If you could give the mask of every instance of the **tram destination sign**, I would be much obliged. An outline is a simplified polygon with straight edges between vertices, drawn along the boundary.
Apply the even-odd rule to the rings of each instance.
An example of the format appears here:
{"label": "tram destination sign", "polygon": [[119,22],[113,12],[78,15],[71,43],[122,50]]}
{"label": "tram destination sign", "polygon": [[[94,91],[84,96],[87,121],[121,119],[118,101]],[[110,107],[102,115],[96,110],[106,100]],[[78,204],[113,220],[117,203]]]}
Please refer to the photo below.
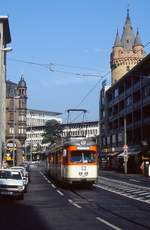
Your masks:
{"label": "tram destination sign", "polygon": [[89,150],[91,148],[87,146],[78,146],[77,149],[80,150]]}

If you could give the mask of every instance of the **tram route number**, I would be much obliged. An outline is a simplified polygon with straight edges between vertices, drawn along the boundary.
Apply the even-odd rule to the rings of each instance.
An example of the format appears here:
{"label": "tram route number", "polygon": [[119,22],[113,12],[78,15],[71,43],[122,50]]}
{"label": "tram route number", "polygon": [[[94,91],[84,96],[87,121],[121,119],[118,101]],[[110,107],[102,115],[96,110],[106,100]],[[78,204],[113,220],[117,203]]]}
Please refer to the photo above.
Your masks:
{"label": "tram route number", "polygon": [[86,166],[81,166],[81,171],[86,171]]}

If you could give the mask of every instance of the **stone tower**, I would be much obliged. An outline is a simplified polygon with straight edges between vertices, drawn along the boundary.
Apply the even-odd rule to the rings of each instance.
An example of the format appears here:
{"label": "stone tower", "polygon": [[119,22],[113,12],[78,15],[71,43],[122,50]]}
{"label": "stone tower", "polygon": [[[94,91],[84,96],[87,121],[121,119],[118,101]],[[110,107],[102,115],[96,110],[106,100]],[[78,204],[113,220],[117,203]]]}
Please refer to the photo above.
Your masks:
{"label": "stone tower", "polygon": [[113,84],[116,82],[140,61],[142,60],[145,55],[144,51],[144,47],[141,41],[139,31],[137,30],[136,36],[134,33],[132,26],[131,20],[129,14],[129,9],[127,9],[127,15],[123,29],[123,32],[121,38],[120,38],[118,30],[117,31],[115,41],[112,50],[110,58],[111,73],[111,77],[112,83]]}

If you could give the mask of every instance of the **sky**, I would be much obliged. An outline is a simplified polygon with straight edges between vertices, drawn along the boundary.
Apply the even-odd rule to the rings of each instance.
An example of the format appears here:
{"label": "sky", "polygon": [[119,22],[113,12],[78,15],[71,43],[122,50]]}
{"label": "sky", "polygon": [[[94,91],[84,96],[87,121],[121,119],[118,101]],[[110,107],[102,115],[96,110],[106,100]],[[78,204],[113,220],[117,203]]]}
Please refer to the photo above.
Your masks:
{"label": "sky", "polygon": [[[110,64],[110,55],[114,42],[117,28],[121,36],[127,13],[127,8],[129,7],[132,24],[135,33],[138,27],[141,37],[142,42],[145,46],[150,40],[149,26],[150,18],[150,0],[51,0],[24,0],[20,1],[16,0],[0,0],[0,16],[4,15],[9,16],[9,23],[12,42],[6,46],[11,46],[13,50],[7,54],[7,79],[18,83],[22,74],[27,83],[28,103],[28,108],[62,113],[63,122],[66,122],[68,109],[87,109],[86,120],[91,121],[98,120],[99,114],[99,94],[102,82],[105,78],[109,85],[111,81]],[[81,118],[73,114],[71,119],[79,122]],[[150,49],[150,45],[145,47],[145,50],[148,55]]]}

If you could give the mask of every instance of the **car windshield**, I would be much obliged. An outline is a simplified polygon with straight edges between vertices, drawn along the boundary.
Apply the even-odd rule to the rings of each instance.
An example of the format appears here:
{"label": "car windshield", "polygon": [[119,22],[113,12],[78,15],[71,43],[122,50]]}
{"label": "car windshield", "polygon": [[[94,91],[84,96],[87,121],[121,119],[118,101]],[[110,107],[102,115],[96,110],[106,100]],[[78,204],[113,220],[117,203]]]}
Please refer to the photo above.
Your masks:
{"label": "car windshield", "polygon": [[0,179],[16,179],[17,180],[22,179],[21,174],[19,172],[15,171],[0,171]]}
{"label": "car windshield", "polygon": [[83,152],[79,151],[73,151],[72,153],[71,151],[71,156],[70,161],[73,162],[77,162],[88,163],[95,162],[96,158],[95,160],[95,153],[90,151]]}

